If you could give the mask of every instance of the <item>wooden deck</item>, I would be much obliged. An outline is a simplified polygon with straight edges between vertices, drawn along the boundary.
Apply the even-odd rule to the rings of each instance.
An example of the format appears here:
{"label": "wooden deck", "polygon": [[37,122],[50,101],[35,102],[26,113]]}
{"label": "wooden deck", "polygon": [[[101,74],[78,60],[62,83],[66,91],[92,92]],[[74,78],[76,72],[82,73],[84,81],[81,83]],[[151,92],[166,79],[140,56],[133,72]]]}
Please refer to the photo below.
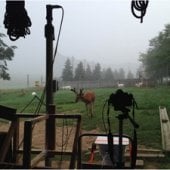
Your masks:
{"label": "wooden deck", "polygon": [[167,107],[163,107],[159,106],[160,120],[161,127],[162,141],[162,147],[163,151],[169,152],[170,150],[170,123],[166,108]]}

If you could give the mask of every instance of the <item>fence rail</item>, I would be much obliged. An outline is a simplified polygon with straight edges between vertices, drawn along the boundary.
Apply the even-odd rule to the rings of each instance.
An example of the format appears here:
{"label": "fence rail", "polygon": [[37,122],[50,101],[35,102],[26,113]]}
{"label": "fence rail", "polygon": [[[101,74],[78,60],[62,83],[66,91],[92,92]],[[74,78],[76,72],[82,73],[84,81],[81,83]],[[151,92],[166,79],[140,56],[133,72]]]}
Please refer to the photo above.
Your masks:
{"label": "fence rail", "polygon": [[[105,88],[109,87],[109,88],[113,87],[117,87],[117,83],[121,83],[125,85],[127,87],[131,87],[135,86],[135,84],[140,82],[140,80],[138,79],[124,79],[122,80],[114,80],[106,81],[102,80],[98,81],[59,81],[58,84],[59,88],[61,88],[65,86],[69,86],[74,87],[78,89],[81,88]],[[154,80],[142,80],[143,84],[146,86],[153,86],[151,85],[156,84],[152,81]]]}

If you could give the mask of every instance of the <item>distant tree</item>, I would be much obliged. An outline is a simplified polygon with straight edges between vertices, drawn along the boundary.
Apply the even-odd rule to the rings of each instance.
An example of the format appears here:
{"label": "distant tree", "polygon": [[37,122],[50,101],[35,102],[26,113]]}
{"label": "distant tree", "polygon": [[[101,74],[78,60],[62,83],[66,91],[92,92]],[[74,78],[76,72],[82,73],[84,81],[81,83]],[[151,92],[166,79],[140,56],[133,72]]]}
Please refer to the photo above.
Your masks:
{"label": "distant tree", "polygon": [[136,78],[139,79],[140,82],[143,78],[147,78],[147,76],[145,74],[145,69],[144,71],[145,67],[144,69],[143,65],[140,65],[136,72]]}
{"label": "distant tree", "polygon": [[73,79],[73,70],[70,59],[68,58],[65,63],[65,66],[62,73],[62,79],[65,81],[72,81]]}
{"label": "distant tree", "polygon": [[163,79],[163,77],[169,77],[170,75],[170,50],[169,46],[170,42],[170,24],[166,25],[163,31],[159,32],[158,36],[155,37],[149,41],[149,47],[146,53],[141,53],[140,56],[139,60],[141,61],[145,69],[146,70],[144,70],[147,77],[150,78],[162,81]]}
{"label": "distant tree", "polygon": [[120,68],[119,71],[119,75],[120,79],[125,79],[125,72],[123,68]]}
{"label": "distant tree", "polygon": [[3,42],[2,38],[6,36],[5,35],[1,33],[0,34],[0,79],[6,80],[10,80],[10,76],[8,72],[7,61],[11,61],[14,56],[14,49],[17,47],[15,46],[9,46]]}
{"label": "distant tree", "polygon": [[117,70],[115,69],[113,73],[114,79],[117,80],[119,79],[119,74]]}
{"label": "distant tree", "polygon": [[92,80],[92,72],[91,68],[89,64],[87,64],[87,67],[85,71],[85,80]]}
{"label": "distant tree", "polygon": [[133,79],[134,77],[133,73],[129,70],[127,74],[127,79]]}
{"label": "distant tree", "polygon": [[111,68],[107,68],[104,72],[104,75],[103,79],[106,80],[114,80],[114,76],[112,71]]}
{"label": "distant tree", "polygon": [[99,63],[98,62],[95,66],[94,70],[93,71],[93,80],[100,80],[101,78],[101,67]]}
{"label": "distant tree", "polygon": [[118,79],[125,79],[125,72],[122,67],[121,69],[120,67],[118,74]]}
{"label": "distant tree", "polygon": [[84,80],[85,78],[85,71],[83,65],[83,63],[81,62],[79,62],[75,70],[75,75],[74,80]]}

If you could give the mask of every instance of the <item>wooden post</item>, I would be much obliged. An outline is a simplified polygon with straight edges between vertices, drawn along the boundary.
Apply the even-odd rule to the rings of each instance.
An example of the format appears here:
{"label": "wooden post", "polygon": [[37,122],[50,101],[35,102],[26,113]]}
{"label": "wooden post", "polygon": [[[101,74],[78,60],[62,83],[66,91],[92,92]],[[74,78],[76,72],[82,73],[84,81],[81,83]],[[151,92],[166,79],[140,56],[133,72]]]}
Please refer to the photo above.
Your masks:
{"label": "wooden post", "polygon": [[49,117],[46,122],[46,149],[49,150],[55,150],[55,139],[56,135],[55,130],[55,118],[51,115],[55,114],[55,105],[50,105],[49,110]]}
{"label": "wooden post", "polygon": [[31,167],[31,152],[32,136],[32,123],[30,121],[26,121],[24,125],[24,141],[23,152],[24,150],[23,155],[23,168],[28,169]]}
{"label": "wooden post", "polygon": [[19,148],[19,118],[17,118],[16,123],[16,129],[14,133],[13,146],[13,163],[17,163],[18,161],[18,157],[19,159],[17,152]]}
{"label": "wooden post", "polygon": [[81,123],[81,115],[79,115],[76,128],[75,136],[73,146],[71,159],[69,169],[75,169],[76,155],[77,157],[78,153],[77,148],[78,150],[77,146],[77,142],[79,138],[79,136],[81,132],[80,133]]}

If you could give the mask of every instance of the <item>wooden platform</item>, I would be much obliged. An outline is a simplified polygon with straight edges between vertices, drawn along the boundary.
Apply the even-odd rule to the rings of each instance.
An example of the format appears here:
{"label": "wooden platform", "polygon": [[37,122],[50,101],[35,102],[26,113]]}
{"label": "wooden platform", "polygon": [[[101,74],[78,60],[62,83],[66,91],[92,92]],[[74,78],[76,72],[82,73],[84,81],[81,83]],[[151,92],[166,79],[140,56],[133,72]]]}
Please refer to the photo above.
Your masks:
{"label": "wooden platform", "polygon": [[170,151],[170,123],[166,108],[166,107],[159,106],[160,122],[161,126],[162,142],[162,147],[163,151],[168,152]]}

